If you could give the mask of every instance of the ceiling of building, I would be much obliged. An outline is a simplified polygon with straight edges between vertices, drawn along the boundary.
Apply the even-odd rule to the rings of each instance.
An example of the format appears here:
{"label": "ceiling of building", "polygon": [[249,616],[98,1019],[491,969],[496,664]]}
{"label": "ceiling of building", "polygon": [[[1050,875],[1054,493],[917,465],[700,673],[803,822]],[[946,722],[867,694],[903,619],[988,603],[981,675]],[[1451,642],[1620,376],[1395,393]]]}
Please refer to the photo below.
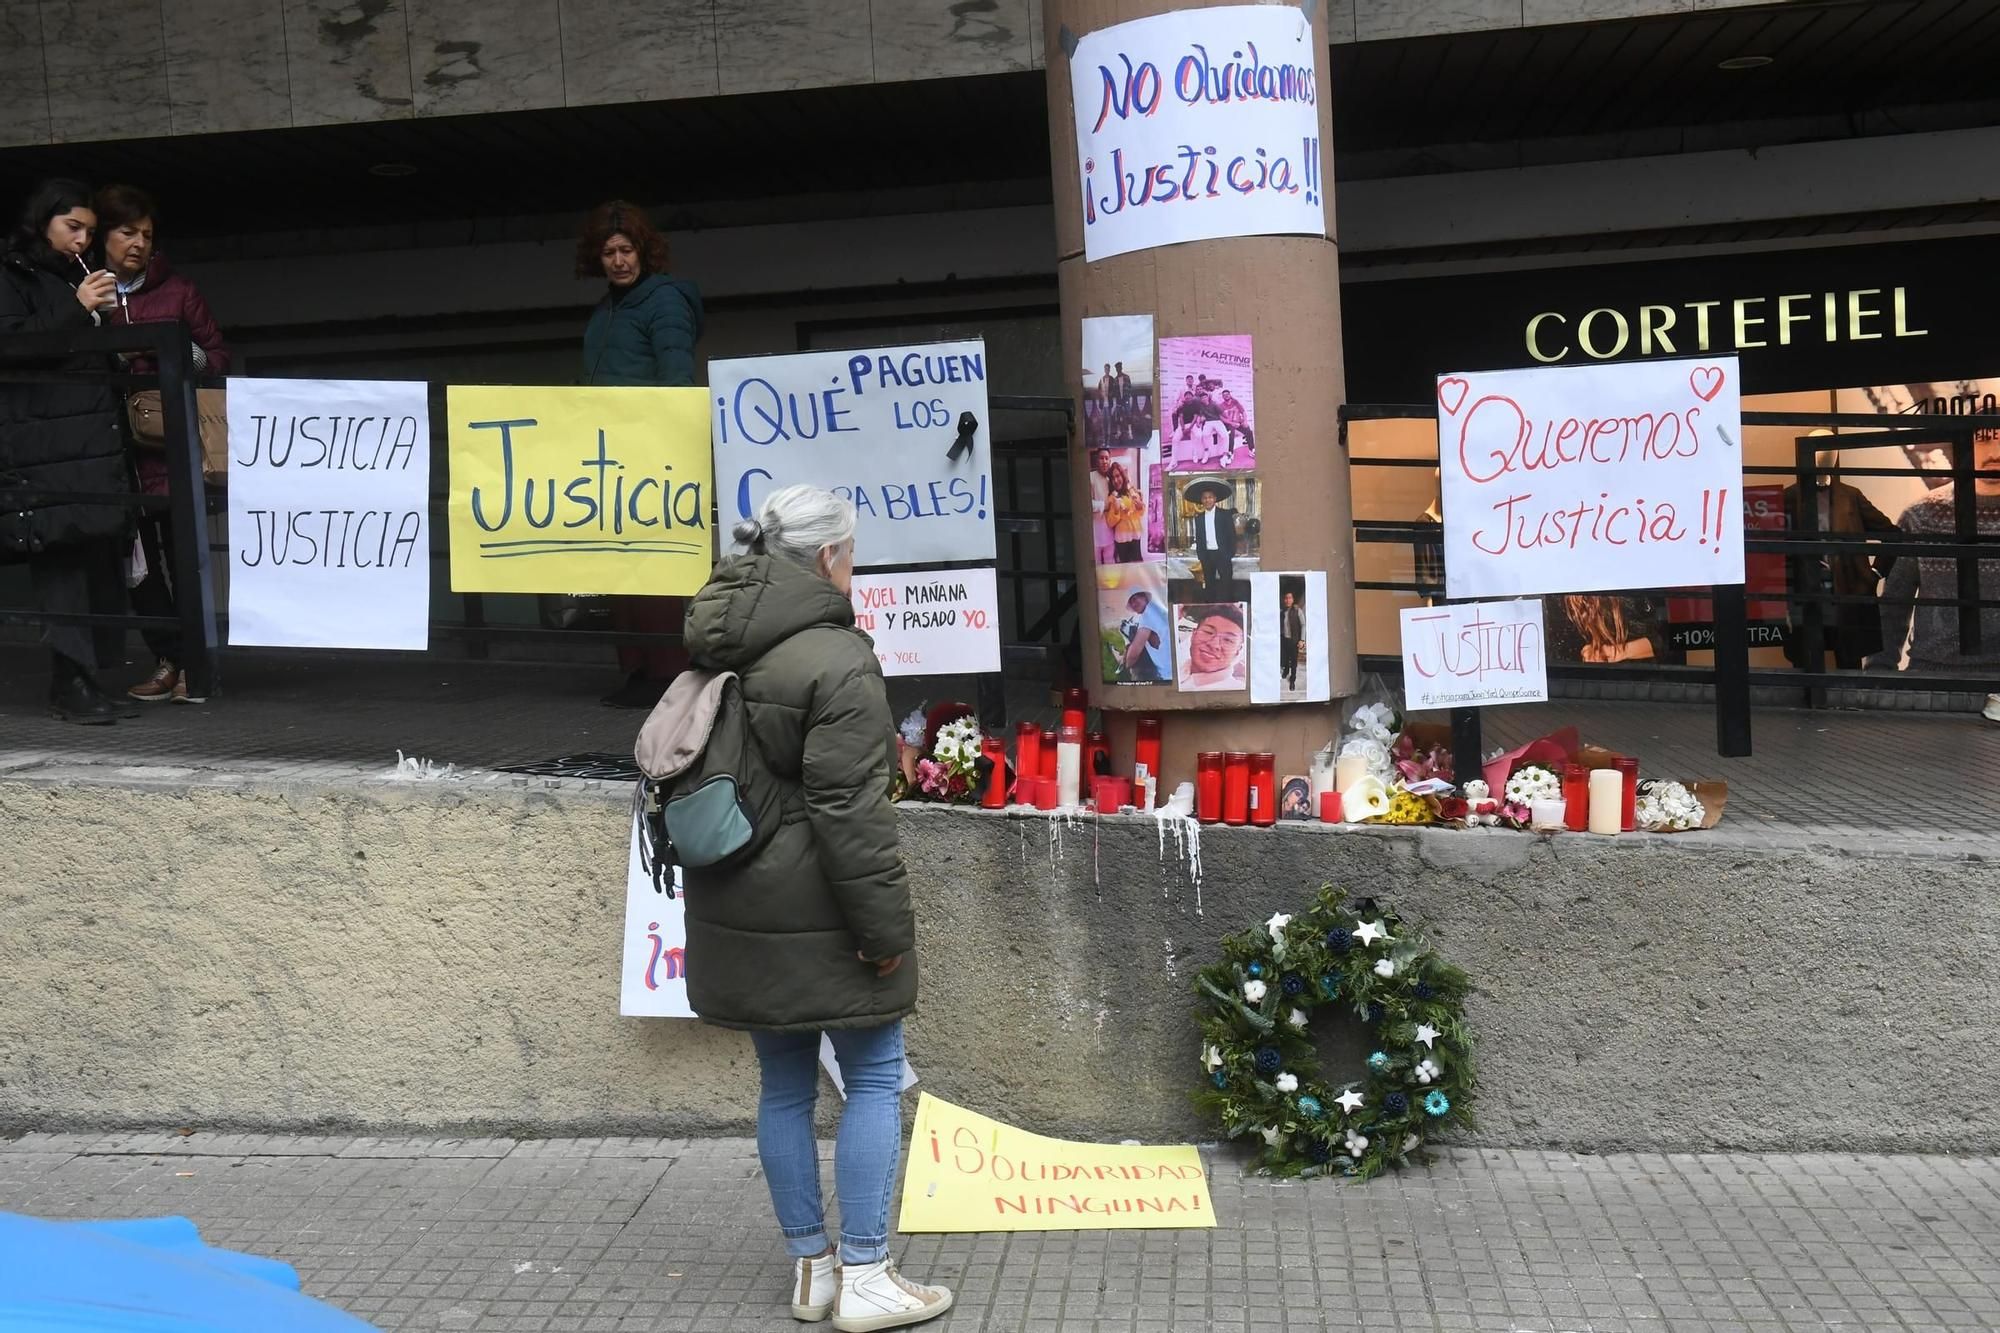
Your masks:
{"label": "ceiling of building", "polygon": [[[1048,160],[1043,80],[1038,73],[720,98],[0,151],[0,198],[17,199],[36,177],[57,173],[146,184],[162,198],[166,224],[181,237],[295,232],[329,227],[576,213],[607,195],[624,194],[682,211],[681,225],[706,221],[708,204],[817,196],[816,209],[853,211],[854,196],[889,190],[1007,187],[1010,201],[1046,196]],[[1990,0],[1840,0],[1335,47],[1332,62],[1338,174],[1347,178],[1701,149],[1994,123],[2000,118],[2000,5]],[[1769,56],[1769,65],[1725,71],[1724,60]]]}

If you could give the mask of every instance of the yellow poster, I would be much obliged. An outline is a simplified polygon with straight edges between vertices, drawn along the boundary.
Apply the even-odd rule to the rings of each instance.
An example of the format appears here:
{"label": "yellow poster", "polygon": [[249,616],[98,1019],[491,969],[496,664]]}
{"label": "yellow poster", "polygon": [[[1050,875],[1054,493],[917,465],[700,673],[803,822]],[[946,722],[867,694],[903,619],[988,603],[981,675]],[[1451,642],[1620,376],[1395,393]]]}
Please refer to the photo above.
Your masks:
{"label": "yellow poster", "polygon": [[1028,1133],[924,1093],[920,1097],[906,1168],[899,1229],[905,1233],[1206,1228],[1216,1225],[1205,1174],[1197,1149],[1191,1145],[1154,1147],[1103,1145],[1053,1139]]}
{"label": "yellow poster", "polygon": [[712,567],[714,546],[710,520],[712,465],[706,390],[700,388],[451,386],[447,390],[450,487],[449,513],[451,588],[458,592],[692,594],[704,584]]}

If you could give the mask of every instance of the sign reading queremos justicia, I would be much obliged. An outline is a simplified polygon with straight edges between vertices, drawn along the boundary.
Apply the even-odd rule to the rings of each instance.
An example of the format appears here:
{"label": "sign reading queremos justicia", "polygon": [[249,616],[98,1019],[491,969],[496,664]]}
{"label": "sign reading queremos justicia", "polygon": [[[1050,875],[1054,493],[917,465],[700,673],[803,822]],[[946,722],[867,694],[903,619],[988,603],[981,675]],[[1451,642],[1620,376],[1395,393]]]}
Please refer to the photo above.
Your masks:
{"label": "sign reading queremos justicia", "polygon": [[1360,403],[1426,403],[1439,368],[1492,369],[1735,354],[1741,359],[1744,393],[1827,391],[1840,386],[1978,377],[2000,362],[2000,266],[1993,265],[1991,236],[1726,254],[1648,262],[1586,263],[1521,271],[1373,280],[1366,269],[1345,271],[1341,294],[1349,401]]}

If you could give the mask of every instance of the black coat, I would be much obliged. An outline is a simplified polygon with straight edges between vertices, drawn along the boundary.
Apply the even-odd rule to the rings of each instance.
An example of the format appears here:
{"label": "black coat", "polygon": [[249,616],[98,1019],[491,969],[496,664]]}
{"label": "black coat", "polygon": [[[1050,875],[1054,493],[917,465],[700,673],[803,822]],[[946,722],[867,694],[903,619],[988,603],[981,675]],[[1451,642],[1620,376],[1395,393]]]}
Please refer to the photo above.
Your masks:
{"label": "black coat", "polygon": [[[104,383],[51,381],[38,383],[0,383],[0,486],[119,493],[133,490],[117,394]],[[32,504],[0,503],[0,560],[24,558],[44,550],[122,539],[129,533],[128,513],[119,506],[70,503]],[[68,282],[14,250],[0,256],[0,335],[77,331],[93,324]],[[110,367],[103,353],[53,358],[46,368],[63,371],[103,371]]]}

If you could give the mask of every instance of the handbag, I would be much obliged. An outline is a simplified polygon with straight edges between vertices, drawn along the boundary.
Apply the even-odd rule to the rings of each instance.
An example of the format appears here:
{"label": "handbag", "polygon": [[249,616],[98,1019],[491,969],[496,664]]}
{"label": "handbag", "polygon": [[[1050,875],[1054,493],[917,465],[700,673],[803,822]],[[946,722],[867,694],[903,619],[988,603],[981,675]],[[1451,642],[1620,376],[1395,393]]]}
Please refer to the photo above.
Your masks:
{"label": "handbag", "polygon": [[[212,480],[226,476],[228,461],[228,431],[226,390],[222,388],[197,388],[197,417],[204,475]],[[163,404],[160,390],[135,390],[127,397],[127,413],[133,439],[136,447],[157,451],[165,449]]]}

